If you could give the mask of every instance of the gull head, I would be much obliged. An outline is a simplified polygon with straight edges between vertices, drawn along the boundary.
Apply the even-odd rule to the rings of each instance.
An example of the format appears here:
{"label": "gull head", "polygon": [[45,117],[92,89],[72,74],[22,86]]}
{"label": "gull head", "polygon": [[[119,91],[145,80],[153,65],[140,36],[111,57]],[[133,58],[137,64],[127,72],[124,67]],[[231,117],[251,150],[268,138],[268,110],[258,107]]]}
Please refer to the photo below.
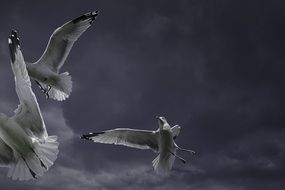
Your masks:
{"label": "gull head", "polygon": [[166,117],[156,116],[156,119],[158,119],[159,128],[162,129],[163,127],[167,122],[168,121],[164,118]]}

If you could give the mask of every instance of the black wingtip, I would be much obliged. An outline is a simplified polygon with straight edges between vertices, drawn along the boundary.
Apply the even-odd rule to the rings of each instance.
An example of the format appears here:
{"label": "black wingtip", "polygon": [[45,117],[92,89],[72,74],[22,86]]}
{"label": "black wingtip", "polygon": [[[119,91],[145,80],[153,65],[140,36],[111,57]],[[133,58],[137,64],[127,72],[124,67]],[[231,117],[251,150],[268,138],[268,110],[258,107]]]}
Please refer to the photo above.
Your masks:
{"label": "black wingtip", "polygon": [[86,13],[83,15],[79,17],[72,20],[73,23],[77,23],[81,21],[83,21],[89,19],[90,19],[90,23],[89,21],[90,24],[94,21],[97,16],[98,16],[99,12],[97,9],[96,11],[94,11]]}
{"label": "black wingtip", "polygon": [[81,134],[80,139],[90,140],[88,136],[86,135],[82,135]]}
{"label": "black wingtip", "polygon": [[94,17],[98,16],[100,11],[98,10],[91,12],[91,15],[95,16]]}
{"label": "black wingtip", "polygon": [[93,133],[85,134],[80,136],[81,139],[89,140],[93,140],[90,138],[93,137],[97,136],[101,134],[104,134],[104,132],[96,132],[98,133]]}
{"label": "black wingtip", "polygon": [[15,41],[15,45],[20,45],[20,42],[17,31],[16,30],[12,30],[11,32],[11,36],[14,36]]}
{"label": "black wingtip", "polygon": [[12,30],[11,33],[11,34],[8,38],[8,42],[9,46],[10,56],[13,63],[15,62],[15,55],[16,49],[19,45],[20,47],[20,44],[17,32],[16,30]]}

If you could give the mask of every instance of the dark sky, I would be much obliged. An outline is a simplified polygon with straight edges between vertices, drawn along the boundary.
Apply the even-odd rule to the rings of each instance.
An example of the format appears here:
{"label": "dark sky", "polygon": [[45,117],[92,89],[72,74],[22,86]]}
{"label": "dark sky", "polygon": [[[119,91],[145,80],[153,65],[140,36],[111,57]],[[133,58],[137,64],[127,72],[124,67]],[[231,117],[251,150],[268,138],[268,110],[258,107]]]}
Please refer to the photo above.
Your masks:
{"label": "dark sky", "polygon": [[[14,181],[6,177],[8,169],[0,168],[0,189],[46,190],[50,189],[83,190],[171,190],[175,189],[206,190],[283,190],[285,186],[285,52],[285,1],[234,1],[226,0],[214,1],[198,0],[154,1],[150,0],[138,1],[50,1],[17,1],[11,0],[6,3],[0,2],[0,111],[12,115],[18,103],[14,83],[7,43],[7,38],[12,28],[19,32],[23,54],[27,61],[36,61],[45,49],[49,37],[55,28],[72,19],[92,10],[100,10],[100,14],[92,26],[82,35],[73,48],[62,70],[71,73],[73,81],[73,91],[69,99],[63,102],[47,100],[33,82],[33,88],[38,99],[49,134],[58,136],[61,144],[59,156],[54,165],[43,177],[35,181],[22,182]],[[177,153],[189,162],[185,165],[176,160],[172,173],[169,177],[156,176],[150,163],[156,156],[153,152],[109,145],[97,144],[79,139],[80,134],[95,131],[124,127],[155,130],[157,126],[156,115],[165,116],[171,125],[178,124],[183,128],[176,142],[182,147],[193,149],[198,153],[194,156],[181,152]]]}

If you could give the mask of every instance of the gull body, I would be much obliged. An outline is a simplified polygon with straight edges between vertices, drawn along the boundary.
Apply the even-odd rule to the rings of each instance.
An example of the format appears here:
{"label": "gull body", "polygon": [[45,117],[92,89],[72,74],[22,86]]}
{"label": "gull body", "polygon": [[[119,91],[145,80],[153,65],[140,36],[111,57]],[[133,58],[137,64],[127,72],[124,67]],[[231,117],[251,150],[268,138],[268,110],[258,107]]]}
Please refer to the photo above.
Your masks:
{"label": "gull body", "polygon": [[5,117],[3,114],[1,118],[0,116],[0,138],[7,144],[16,152],[21,155],[24,155],[31,150],[28,150],[34,146],[31,139],[17,122],[12,118]]}
{"label": "gull body", "polygon": [[127,128],[118,128],[101,132],[89,133],[80,137],[83,139],[91,140],[98,143],[113,144],[118,145],[122,145],[134,148],[143,149],[150,149],[159,154],[152,162],[155,172],[162,174],[169,174],[172,168],[174,162],[176,158],[180,159],[184,164],[186,161],[175,153],[177,149],[189,152],[193,154],[195,153],[194,151],[180,148],[175,142],[174,139],[180,134],[181,127],[177,125],[170,127],[167,121],[164,117],[157,117],[158,121],[159,127],[156,131],[144,130],[133,129]]}
{"label": "gull body", "polygon": [[156,171],[162,171],[168,173],[171,169],[175,158],[172,154],[176,154],[176,148],[174,144],[173,135],[171,131],[170,125],[166,122],[166,120],[160,118],[158,121],[159,121],[159,130],[158,140],[159,154],[155,160],[153,161],[153,165]]}
{"label": "gull body", "polygon": [[46,94],[47,98],[51,98],[60,101],[64,100],[69,97],[72,90],[72,84],[71,77],[68,72],[59,73],[59,71],[63,65],[73,45],[78,38],[90,27],[92,23],[95,19],[98,14],[98,11],[90,12],[83,15],[66,23],[54,31],[50,38],[47,46],[43,54],[37,62],[33,63],[27,63],[27,69],[30,77],[34,79],[43,92]]}
{"label": "gull body", "polygon": [[19,40],[15,31],[12,31],[12,33],[9,37],[9,44],[11,59],[11,64],[15,79],[16,90],[20,103],[13,116],[9,117],[2,113],[0,115],[0,167],[9,167],[8,176],[15,180],[24,180],[35,179],[43,175],[53,164],[57,157],[59,144],[56,136],[48,136],[48,134],[44,123],[36,97],[31,88],[31,84],[21,50],[20,51]]}

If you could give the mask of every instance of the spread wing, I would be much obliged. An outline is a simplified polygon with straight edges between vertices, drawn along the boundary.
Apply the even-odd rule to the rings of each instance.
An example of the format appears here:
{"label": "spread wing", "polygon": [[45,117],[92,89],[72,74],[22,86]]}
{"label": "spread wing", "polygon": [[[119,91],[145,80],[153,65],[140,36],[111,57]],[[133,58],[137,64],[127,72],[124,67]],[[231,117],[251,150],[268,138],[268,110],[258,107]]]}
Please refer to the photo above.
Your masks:
{"label": "spread wing", "polygon": [[0,138],[0,167],[8,167],[8,166],[12,161],[13,163],[14,158],[13,154],[13,150]]}
{"label": "spread wing", "polygon": [[135,148],[142,149],[151,149],[155,151],[158,151],[158,134],[156,131],[140,130],[131,129],[125,128],[116,128],[118,129],[109,130],[101,132],[95,133],[90,133],[81,137],[83,139],[91,140],[95,142],[109,144],[122,145]]}
{"label": "spread wing", "polygon": [[12,31],[12,33],[8,40],[10,52],[12,69],[15,77],[15,82],[16,90],[20,103],[18,107],[15,111],[15,115],[12,117],[21,125],[28,135],[35,136],[41,138],[47,137],[47,133],[39,107],[36,97],[31,88],[31,84],[26,67],[22,53],[20,49],[19,40],[16,31]]}
{"label": "spread wing", "polygon": [[90,12],[83,15],[73,20],[66,23],[54,31],[50,38],[47,46],[42,56],[41,57],[35,64],[43,64],[47,66],[51,69],[57,73],[64,63],[75,41],[90,27],[92,23],[95,19],[98,14],[98,11],[93,11],[95,12]]}

